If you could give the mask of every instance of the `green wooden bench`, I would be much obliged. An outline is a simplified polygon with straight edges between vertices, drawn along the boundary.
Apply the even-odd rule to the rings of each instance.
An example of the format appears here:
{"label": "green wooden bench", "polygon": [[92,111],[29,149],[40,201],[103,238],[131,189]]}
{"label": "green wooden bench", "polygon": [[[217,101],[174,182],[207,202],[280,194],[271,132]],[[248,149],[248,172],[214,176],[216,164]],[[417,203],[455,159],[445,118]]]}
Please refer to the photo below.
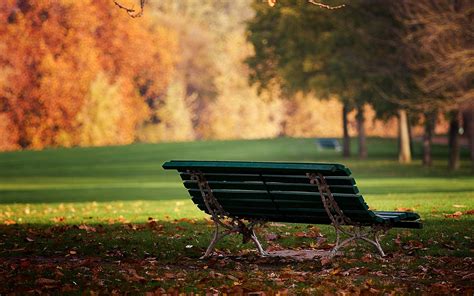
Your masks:
{"label": "green wooden bench", "polygon": [[[374,211],[369,209],[358,189],[349,169],[340,164],[320,163],[241,162],[227,161],[170,161],[163,164],[163,169],[173,169],[179,172],[184,184],[196,205],[211,216],[216,228],[211,242],[202,258],[209,256],[212,252],[217,241],[230,234],[234,233],[243,235],[244,242],[253,241],[261,255],[266,255],[254,232],[254,227],[265,222],[280,222],[314,224],[332,224],[336,231],[336,244],[329,254],[332,258],[340,248],[355,240],[362,240],[373,244],[383,257],[385,256],[378,238],[391,228],[422,228],[419,215],[412,212]],[[341,241],[341,235],[348,237]]]}

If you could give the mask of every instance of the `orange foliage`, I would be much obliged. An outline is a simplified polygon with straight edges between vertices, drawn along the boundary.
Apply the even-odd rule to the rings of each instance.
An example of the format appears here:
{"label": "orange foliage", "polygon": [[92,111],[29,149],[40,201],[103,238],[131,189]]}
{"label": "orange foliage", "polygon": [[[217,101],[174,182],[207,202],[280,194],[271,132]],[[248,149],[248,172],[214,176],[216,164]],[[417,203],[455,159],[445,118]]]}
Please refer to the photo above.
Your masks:
{"label": "orange foliage", "polygon": [[159,95],[164,95],[172,77],[176,62],[177,36],[154,23],[147,17],[132,19],[119,10],[111,9],[109,0],[101,0],[94,3],[99,7],[98,17],[102,22],[97,31],[98,40],[102,40],[97,45],[101,51],[99,59],[106,73],[115,80],[121,79],[124,96],[124,116],[119,120],[120,130],[125,131],[122,143],[129,143],[133,141],[135,136],[135,131],[138,125],[148,118],[150,114],[146,102],[152,107]]}
{"label": "orange foliage", "polygon": [[[117,11],[109,0],[85,0],[81,1],[63,0],[26,0],[22,1],[4,0],[0,5],[0,114],[6,113],[15,134],[11,136],[21,147],[41,148],[47,146],[68,146],[81,144],[81,122],[79,114],[87,102],[92,84],[100,73],[106,72],[113,82],[121,85],[121,112],[119,121],[121,136],[117,138],[117,143],[128,143],[134,140],[134,133],[137,125],[149,117],[146,102],[164,91],[175,61],[172,54],[175,46],[173,35],[168,31],[153,27],[149,19],[143,18],[138,22],[133,20]],[[2,77],[9,83],[1,83]]]}

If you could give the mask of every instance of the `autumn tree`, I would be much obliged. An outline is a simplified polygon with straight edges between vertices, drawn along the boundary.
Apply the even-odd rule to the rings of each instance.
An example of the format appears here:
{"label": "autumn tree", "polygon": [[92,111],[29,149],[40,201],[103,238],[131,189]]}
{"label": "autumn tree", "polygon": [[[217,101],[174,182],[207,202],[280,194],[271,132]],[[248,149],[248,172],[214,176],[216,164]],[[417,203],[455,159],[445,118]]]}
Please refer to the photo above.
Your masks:
{"label": "autumn tree", "polygon": [[[31,148],[41,148],[47,146],[67,146],[96,143],[89,140],[83,143],[83,129],[90,129],[91,118],[103,120],[107,120],[105,115],[92,117],[84,113],[84,106],[101,106],[100,100],[117,100],[117,106],[122,106],[117,123],[120,136],[114,138],[114,144],[133,142],[137,125],[148,118],[150,102],[164,92],[169,82],[168,78],[174,67],[174,37],[169,31],[153,26],[149,19],[142,18],[139,23],[113,9],[113,4],[106,0],[94,1],[22,1],[8,0],[0,3],[0,72],[7,83],[0,83],[0,113],[6,115],[19,145]],[[107,84],[115,89],[113,93],[116,98],[110,99],[110,92],[95,92],[101,73],[105,73]],[[97,108],[103,112],[108,112],[107,108]]]}
{"label": "autumn tree", "polygon": [[[46,145],[66,145],[74,141],[72,134],[77,127],[75,117],[79,111],[84,100],[84,95],[88,90],[88,86],[95,77],[95,73],[98,69],[96,62],[98,51],[93,48],[94,40],[88,32],[96,27],[97,21],[94,17],[93,7],[84,1],[80,3],[71,2],[66,5],[59,5],[50,1],[16,1],[11,0],[0,3],[0,34],[4,49],[0,54],[0,66],[9,70],[8,82],[0,91],[1,104],[18,131],[19,143],[22,147],[40,148]],[[77,33],[68,35],[69,27],[74,27]]]}

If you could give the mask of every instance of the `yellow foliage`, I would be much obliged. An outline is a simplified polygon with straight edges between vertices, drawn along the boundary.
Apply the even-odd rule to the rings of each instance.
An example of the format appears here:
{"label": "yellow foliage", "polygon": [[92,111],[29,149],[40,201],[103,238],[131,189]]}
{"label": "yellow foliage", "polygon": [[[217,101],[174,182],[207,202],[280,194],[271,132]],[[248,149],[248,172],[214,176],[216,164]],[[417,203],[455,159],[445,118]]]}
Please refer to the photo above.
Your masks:
{"label": "yellow foliage", "polygon": [[271,138],[280,135],[284,111],[282,101],[277,99],[268,100],[257,96],[255,89],[246,88],[230,93],[224,92],[207,108],[206,117],[198,128],[202,136],[207,139],[244,139]]}
{"label": "yellow foliage", "polygon": [[248,55],[251,49],[247,43],[242,32],[237,31],[227,35],[221,45],[223,47],[220,52],[223,56],[219,57],[220,74],[216,79],[215,83],[219,94],[215,101],[211,102],[201,114],[202,120],[197,128],[201,136],[206,139],[244,139],[267,138],[275,137],[281,134],[284,114],[284,106],[281,100],[278,98],[269,99],[264,96],[259,96],[255,87],[248,86],[247,73],[248,69],[244,66],[243,61]]}
{"label": "yellow foliage", "polygon": [[298,94],[287,105],[288,111],[285,123],[285,127],[284,131],[286,135],[293,137],[333,137],[342,135],[342,105],[337,99],[323,100],[319,100],[310,96],[305,96]]}
{"label": "yellow foliage", "polygon": [[19,145],[17,144],[18,140],[18,135],[14,125],[12,123],[7,113],[0,113],[0,151],[5,151],[14,150],[19,148]]}
{"label": "yellow foliage", "polygon": [[124,110],[122,94],[120,92],[120,88],[119,83],[111,84],[104,73],[100,73],[92,83],[87,97],[77,118],[80,125],[79,141],[79,145],[84,146],[99,146],[122,143],[121,131],[119,123]]}
{"label": "yellow foliage", "polygon": [[186,96],[184,86],[179,82],[173,82],[169,87],[167,93],[155,114],[159,121],[157,124],[146,124],[138,131],[138,140],[145,142],[159,142],[182,141],[186,141],[193,140],[195,136],[192,124],[192,115],[189,108],[186,104]]}

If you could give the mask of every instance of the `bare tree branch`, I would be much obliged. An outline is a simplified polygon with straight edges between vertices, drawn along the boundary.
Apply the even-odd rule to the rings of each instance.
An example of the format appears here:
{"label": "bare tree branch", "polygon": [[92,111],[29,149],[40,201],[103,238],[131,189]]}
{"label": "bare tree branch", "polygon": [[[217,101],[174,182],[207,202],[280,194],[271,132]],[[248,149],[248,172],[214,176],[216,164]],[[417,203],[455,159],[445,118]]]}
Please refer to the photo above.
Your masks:
{"label": "bare tree branch", "polygon": [[[137,12],[135,8],[131,7],[132,8],[123,5],[117,0],[113,0],[115,5],[121,9],[125,10],[132,18],[140,17],[142,16],[144,11],[144,7],[147,1],[148,0],[140,0],[140,10]],[[335,6],[331,6],[314,0],[308,0],[308,2],[319,7],[330,10],[337,9],[339,9],[345,7],[345,4]],[[272,7],[276,5],[277,1],[278,0],[267,0],[268,4],[268,5]]]}
{"label": "bare tree branch", "polygon": [[125,6],[121,4],[116,0],[114,0],[114,4],[121,9],[125,10],[132,18],[140,17],[142,16],[144,11],[144,7],[147,1],[148,0],[140,0],[140,10],[137,12],[133,7],[131,8]]}
{"label": "bare tree branch", "polygon": [[329,9],[329,10],[338,9],[345,7],[345,4],[335,6],[331,6],[323,3],[312,0],[308,0],[309,3],[313,4],[322,8]]}
{"label": "bare tree branch", "polygon": [[[472,46],[474,38],[474,31],[472,25],[472,10],[474,6],[472,1],[443,1],[421,0],[404,0],[397,3],[396,11],[399,21],[403,24],[402,39],[406,50],[404,55],[411,70],[417,74],[415,82],[422,91],[433,98],[433,100],[427,99],[426,104],[437,104],[442,103],[446,109],[455,109],[462,104],[474,100],[474,91],[472,87],[472,80],[474,76],[474,50]],[[440,97],[445,98],[444,100],[436,99]]]}

